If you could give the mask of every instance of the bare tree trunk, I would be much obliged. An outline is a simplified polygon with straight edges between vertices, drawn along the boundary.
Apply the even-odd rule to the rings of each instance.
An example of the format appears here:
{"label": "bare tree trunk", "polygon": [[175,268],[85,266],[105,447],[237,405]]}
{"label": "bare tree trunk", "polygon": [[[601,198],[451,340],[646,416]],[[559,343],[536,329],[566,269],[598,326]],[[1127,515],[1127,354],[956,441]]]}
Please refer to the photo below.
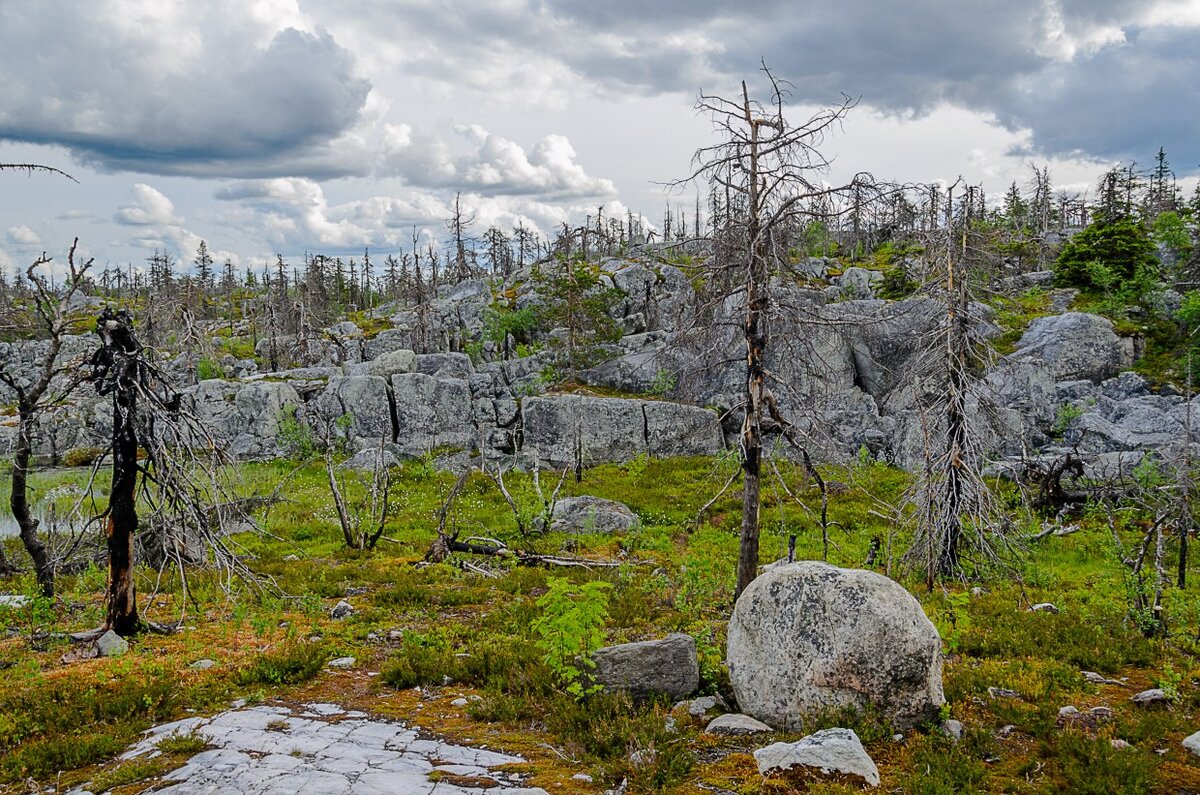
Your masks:
{"label": "bare tree trunk", "polygon": [[745,118],[750,130],[749,215],[748,220],[747,311],[744,329],[746,360],[745,414],[741,436],[743,483],[742,519],[735,596],[735,601],[758,574],[762,453],[762,413],[765,375],[763,361],[767,340],[763,318],[767,305],[767,279],[766,256],[761,238],[758,163],[758,125],[753,117],[746,87],[743,81],[743,94]]}
{"label": "bare tree trunk", "polygon": [[27,486],[33,439],[32,433],[36,415],[34,407],[22,405],[19,412],[21,417],[12,467],[10,506],[19,528],[21,541],[33,561],[38,587],[43,596],[50,598],[54,597],[55,577],[54,562],[46,544],[38,537],[39,520],[33,517],[30,511],[27,498]]}
{"label": "bare tree trunk", "polygon": [[[956,263],[952,251],[948,251],[947,318],[948,327],[947,340],[948,386],[947,417],[948,468],[944,512],[946,528],[939,554],[937,569],[939,575],[945,577],[952,576],[960,571],[959,553],[962,536],[963,474],[963,459],[966,442],[966,377],[967,314],[965,282],[959,270],[961,263]],[[964,230],[963,244],[965,256],[966,234]]]}

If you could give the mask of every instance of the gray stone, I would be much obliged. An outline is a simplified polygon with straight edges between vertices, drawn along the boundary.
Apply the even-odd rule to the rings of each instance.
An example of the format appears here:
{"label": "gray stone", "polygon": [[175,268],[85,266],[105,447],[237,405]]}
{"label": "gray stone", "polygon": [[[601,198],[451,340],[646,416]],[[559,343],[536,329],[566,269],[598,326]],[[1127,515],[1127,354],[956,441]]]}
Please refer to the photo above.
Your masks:
{"label": "gray stone", "polygon": [[382,377],[388,379],[397,374],[415,372],[416,366],[416,355],[412,350],[400,349],[386,352],[375,358],[357,367],[366,371],[364,374]]}
{"label": "gray stone", "polygon": [[335,433],[344,438],[357,450],[377,447],[381,440],[390,443],[394,436],[394,431],[386,379],[375,376],[346,376],[331,379],[325,390],[310,406],[317,427],[329,426]]}
{"label": "gray stone", "polygon": [[1124,740],[1119,738],[1114,738],[1110,740],[1110,745],[1113,749],[1120,750],[1131,748],[1131,744]]}
{"label": "gray stone", "polygon": [[939,725],[939,730],[945,735],[956,742],[962,739],[964,729],[963,725],[960,721],[952,719],[943,720]]}
{"label": "gray stone", "polygon": [[95,642],[100,655],[104,657],[116,657],[125,654],[129,649],[129,644],[125,639],[112,630],[108,630]]}
{"label": "gray stone", "polygon": [[189,666],[191,669],[202,670],[207,670],[216,666],[215,660],[207,659],[201,659],[196,661]]}
{"label": "gray stone", "polygon": [[1131,697],[1131,701],[1138,706],[1145,707],[1168,703],[1167,697],[1164,691],[1158,688],[1143,690]]}
{"label": "gray stone", "polygon": [[995,687],[988,687],[987,690],[989,697],[996,699],[1020,699],[1021,697],[1020,692],[1010,689]]}
{"label": "gray stone", "polygon": [[347,602],[343,600],[337,603],[330,611],[330,618],[334,620],[342,620],[354,613],[354,608]]}
{"label": "gray stone", "polygon": [[353,667],[356,662],[356,658],[350,656],[332,659],[328,664],[328,667],[338,669],[348,669]]}
{"label": "gray stone", "polygon": [[626,691],[637,697],[645,697],[654,694],[662,694],[675,698],[685,697],[694,692],[699,683],[699,670],[695,640],[689,635],[675,633],[663,639],[615,645],[597,650],[592,657],[595,665],[592,675],[596,683],[611,691]]}
{"label": "gray stone", "polygon": [[857,735],[853,730],[841,728],[831,728],[814,733],[795,743],[776,743],[753,752],[760,774],[766,775],[772,772],[787,770],[796,766],[818,769],[827,774],[832,773],[859,777],[870,787],[877,787],[880,782],[879,771],[863,747]]}
{"label": "gray stone", "polygon": [[586,465],[597,463],[626,461],[647,453],[645,437],[645,416],[642,409],[642,401],[612,398],[598,398],[572,395],[527,398],[521,403],[524,437],[523,450],[536,455],[541,462],[555,468],[570,466],[579,461]]}
{"label": "gray stone", "polygon": [[1043,317],[1034,320],[1018,342],[1014,358],[1038,360],[1051,372],[1054,380],[1059,381],[1085,378],[1097,382],[1110,378],[1132,364],[1131,351],[1115,332],[1111,321],[1097,315],[1073,312],[1060,315]]}
{"label": "gray stone", "polygon": [[4,594],[0,594],[0,607],[17,608],[21,608],[25,606],[31,601],[29,597],[22,595]]}
{"label": "gray stone", "polygon": [[727,704],[719,694],[699,697],[684,703],[690,716],[700,718],[707,717],[711,712],[723,710],[727,709]]}
{"label": "gray stone", "polygon": [[718,417],[714,412],[699,407],[661,401],[644,401],[643,406],[647,451],[651,456],[660,457],[683,456],[710,456],[719,454],[724,447],[722,433]]}
{"label": "gray stone", "polygon": [[705,733],[726,736],[741,736],[754,734],[767,733],[773,731],[770,726],[749,716],[736,713],[726,713],[715,718],[709,722],[705,729]]}
{"label": "gray stone", "polygon": [[1200,730],[1183,739],[1181,743],[1183,747],[1195,756],[1200,757]]}
{"label": "gray stone", "polygon": [[755,579],[737,601],[728,629],[727,660],[737,702],[742,711],[779,729],[801,728],[807,715],[839,709],[875,707],[883,718],[901,730],[933,717],[943,703],[941,642],[936,629],[913,597],[899,584],[875,572],[837,568],[820,562],[807,561],[781,566]]}
{"label": "gray stone", "polygon": [[1053,614],[1058,614],[1062,611],[1055,605],[1047,602],[1048,603],[1040,603],[1032,605],[1030,609],[1033,612],[1043,612]]}
{"label": "gray stone", "polygon": [[474,371],[470,358],[466,353],[434,353],[415,356],[415,372],[425,374],[440,379],[446,379],[469,380]]}
{"label": "gray stone", "polygon": [[419,372],[392,376],[396,423],[396,447],[402,456],[419,457],[439,448],[470,451],[475,448],[477,431],[472,418],[472,405],[469,387],[464,379],[440,379]]}
{"label": "gray stone", "polygon": [[560,499],[555,503],[552,514],[551,529],[556,532],[581,533],[619,533],[628,531],[636,527],[639,522],[637,515],[622,503],[592,496],[578,496]]}
{"label": "gray stone", "polygon": [[399,461],[394,454],[385,448],[381,452],[378,447],[361,450],[340,464],[340,468],[350,470],[373,473],[378,469],[387,469],[399,465]]}

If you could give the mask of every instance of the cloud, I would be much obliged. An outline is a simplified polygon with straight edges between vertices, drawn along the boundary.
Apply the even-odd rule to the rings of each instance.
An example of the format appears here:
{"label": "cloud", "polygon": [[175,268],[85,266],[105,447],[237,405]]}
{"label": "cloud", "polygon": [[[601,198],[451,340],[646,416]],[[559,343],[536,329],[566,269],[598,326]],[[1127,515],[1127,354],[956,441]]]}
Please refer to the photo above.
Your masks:
{"label": "cloud", "polygon": [[136,226],[163,225],[177,225],[181,222],[176,216],[173,202],[158,190],[144,183],[135,183],[132,187],[133,198],[130,204],[122,206],[114,215],[113,219],[117,224]]}
{"label": "cloud", "polygon": [[8,229],[6,237],[9,243],[21,246],[36,246],[41,244],[41,239],[37,232],[25,225],[18,225]]}
{"label": "cloud", "polygon": [[407,0],[398,16],[423,33],[418,42],[401,45],[389,17],[397,14],[394,0],[371,0],[355,6],[360,12],[333,20],[338,4],[316,0],[305,7],[336,28],[339,36],[398,70],[507,108],[570,104],[573,95],[694,93],[698,87],[732,95],[743,78],[759,85],[760,59],[791,83],[791,100],[803,104],[829,104],[845,93],[861,97],[864,105],[902,117],[921,117],[949,104],[989,116],[1012,131],[1028,132],[1030,151],[1044,156],[1081,154],[1094,159],[1144,158],[1163,141],[1178,163],[1200,163],[1200,139],[1195,132],[1196,53],[1200,51],[1200,11],[1195,0],[917,0],[901,4],[881,4],[875,0],[842,0],[798,4],[784,0],[749,0],[736,4],[711,0],[613,0],[603,3],[580,0],[463,0],[450,15],[435,0]]}
{"label": "cloud", "polygon": [[545,199],[567,199],[615,197],[617,190],[610,179],[591,177],[576,160],[577,153],[565,136],[553,134],[543,137],[527,151],[516,142],[491,133],[479,125],[463,125],[455,128],[459,144],[466,147],[467,151],[455,153],[449,141],[425,131],[416,131],[406,125],[393,125],[386,129],[377,173],[402,177],[409,184],[421,187],[455,188],[487,194],[522,195],[538,195]]}
{"label": "cloud", "polygon": [[[276,252],[295,254],[316,248],[334,252],[361,250],[362,246],[390,250],[409,247],[414,228],[424,237],[442,241],[446,236],[445,223],[451,216],[453,199],[441,191],[399,186],[393,195],[378,195],[338,203],[330,202],[322,185],[305,177],[242,181],[216,190],[215,198],[235,204],[226,220],[269,242]],[[564,223],[573,223],[597,209],[595,203],[546,201],[535,195],[492,195],[469,191],[460,195],[463,214],[474,219],[471,233],[479,238],[491,225],[508,230],[519,224],[549,237]],[[628,209],[614,198],[605,204],[605,213],[622,217]]]}
{"label": "cloud", "polygon": [[0,5],[0,45],[6,53],[0,64],[0,137],[17,141],[63,145],[79,159],[101,168],[165,174],[186,173],[203,166],[209,173],[238,170],[238,166],[293,158],[312,159],[355,126],[371,86],[356,73],[353,56],[323,30],[308,31],[281,25],[280,3],[217,2],[169,4],[148,0],[77,1],[57,5],[54,14],[35,4]]}

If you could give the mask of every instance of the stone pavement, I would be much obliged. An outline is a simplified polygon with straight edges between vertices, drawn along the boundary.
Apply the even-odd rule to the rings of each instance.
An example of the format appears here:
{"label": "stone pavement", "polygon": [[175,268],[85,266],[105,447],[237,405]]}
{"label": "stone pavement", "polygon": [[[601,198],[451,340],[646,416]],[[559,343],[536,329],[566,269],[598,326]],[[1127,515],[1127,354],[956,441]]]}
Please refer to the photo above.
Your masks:
{"label": "stone pavement", "polygon": [[[364,712],[348,712],[333,704],[305,704],[300,707],[260,706],[237,709],[206,718],[188,718],[153,728],[120,759],[151,758],[161,753],[156,744],[170,735],[196,733],[211,747],[191,758],[187,764],[163,777],[170,784],[156,792],[177,795],[481,795],[486,792],[513,795],[547,795],[543,789],[523,787],[517,774],[492,769],[525,761],[519,757],[428,739],[401,723],[369,719]],[[76,789],[69,795],[90,795],[86,789]]]}

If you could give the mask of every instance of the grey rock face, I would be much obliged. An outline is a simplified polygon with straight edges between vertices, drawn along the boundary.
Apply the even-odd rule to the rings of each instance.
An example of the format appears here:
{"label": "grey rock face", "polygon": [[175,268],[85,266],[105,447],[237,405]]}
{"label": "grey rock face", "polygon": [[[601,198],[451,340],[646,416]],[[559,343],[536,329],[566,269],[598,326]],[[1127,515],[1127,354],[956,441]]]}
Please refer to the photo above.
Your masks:
{"label": "grey rock face", "polygon": [[771,727],[749,716],[736,713],[727,713],[711,720],[705,729],[705,733],[727,736],[742,736],[754,734],[768,733],[772,731]]}
{"label": "grey rock face", "polygon": [[377,376],[388,379],[397,374],[414,372],[416,368],[416,355],[410,350],[399,349],[384,352],[376,358],[360,364],[347,365],[346,375],[368,375]]}
{"label": "grey rock face", "polygon": [[878,769],[867,753],[853,729],[831,728],[814,733],[795,743],[776,743],[753,752],[761,774],[784,770],[799,766],[818,769],[826,773],[835,773],[861,777],[869,787],[876,787],[881,782]]}
{"label": "grey rock face", "polygon": [[452,379],[469,380],[474,371],[469,356],[462,353],[435,353],[418,355],[415,362],[416,371],[440,379]]}
{"label": "grey rock face", "polygon": [[108,630],[95,642],[100,655],[104,657],[116,657],[122,655],[129,651],[129,646],[128,642],[114,631]]}
{"label": "grey rock face", "polygon": [[782,730],[802,727],[806,715],[830,709],[876,707],[883,717],[898,728],[908,728],[932,716],[944,702],[940,637],[916,600],[899,584],[875,572],[837,568],[820,562],[800,562],[776,568],[754,580],[737,601],[728,629],[727,658],[738,706],[746,713]]}
{"label": "grey rock face", "polygon": [[454,379],[439,379],[423,373],[396,374],[392,379],[396,422],[396,447],[401,456],[418,457],[440,447],[469,451],[475,448],[477,432],[473,420],[470,390],[466,381]]}
{"label": "grey rock face", "polygon": [[1198,731],[1185,738],[1181,743],[1184,748],[1189,751],[1195,756],[1200,757],[1200,731]]}
{"label": "grey rock face", "polygon": [[638,517],[626,506],[620,502],[589,496],[580,496],[561,499],[555,503],[552,516],[551,529],[557,532],[582,533],[619,533],[628,531],[638,524]]}
{"label": "grey rock face", "polygon": [[331,379],[323,393],[311,403],[309,408],[314,414],[313,421],[320,427],[328,422],[336,434],[345,436],[353,448],[358,450],[376,447],[382,439],[390,444],[394,434],[387,383],[383,378],[376,376],[348,376]]}
{"label": "grey rock face", "polygon": [[302,402],[296,390],[290,383],[275,381],[258,381],[247,383],[210,380],[200,383],[192,392],[198,416],[214,431],[216,438],[225,445],[232,456],[247,459],[273,457],[280,452],[278,439],[280,423],[284,418],[286,407],[299,407]]}
{"label": "grey rock face", "polygon": [[704,455],[717,455],[723,448],[723,439],[718,417],[711,411],[699,407],[659,401],[644,401],[643,406],[647,450],[650,455],[658,457]]}
{"label": "grey rock face", "polygon": [[645,697],[654,694],[664,694],[673,698],[682,698],[694,692],[699,683],[699,668],[694,638],[684,634],[672,634],[663,639],[624,644],[602,648],[593,655],[595,666],[592,675],[595,681],[609,690],[624,690],[637,697]]}
{"label": "grey rock face", "polygon": [[353,614],[354,608],[347,602],[343,600],[338,602],[330,612],[330,618],[334,620],[341,620],[346,618]]}
{"label": "grey rock face", "polygon": [[1132,349],[1115,333],[1111,321],[1096,315],[1074,312],[1069,312],[1061,315],[1038,318],[1033,321],[1018,342],[1014,358],[1034,358],[1047,366],[1055,381],[1087,378],[1097,383],[1111,377],[1132,364]]}
{"label": "grey rock face", "polygon": [[574,464],[577,459],[587,464],[609,461],[627,461],[647,452],[644,430],[645,420],[640,401],[634,400],[598,398],[573,395],[526,398],[522,404],[524,439],[523,450],[532,453],[552,467],[558,468]]}
{"label": "grey rock face", "polygon": [[1158,688],[1143,690],[1131,697],[1131,701],[1135,704],[1142,707],[1147,707],[1155,705],[1169,703],[1164,690]]}

